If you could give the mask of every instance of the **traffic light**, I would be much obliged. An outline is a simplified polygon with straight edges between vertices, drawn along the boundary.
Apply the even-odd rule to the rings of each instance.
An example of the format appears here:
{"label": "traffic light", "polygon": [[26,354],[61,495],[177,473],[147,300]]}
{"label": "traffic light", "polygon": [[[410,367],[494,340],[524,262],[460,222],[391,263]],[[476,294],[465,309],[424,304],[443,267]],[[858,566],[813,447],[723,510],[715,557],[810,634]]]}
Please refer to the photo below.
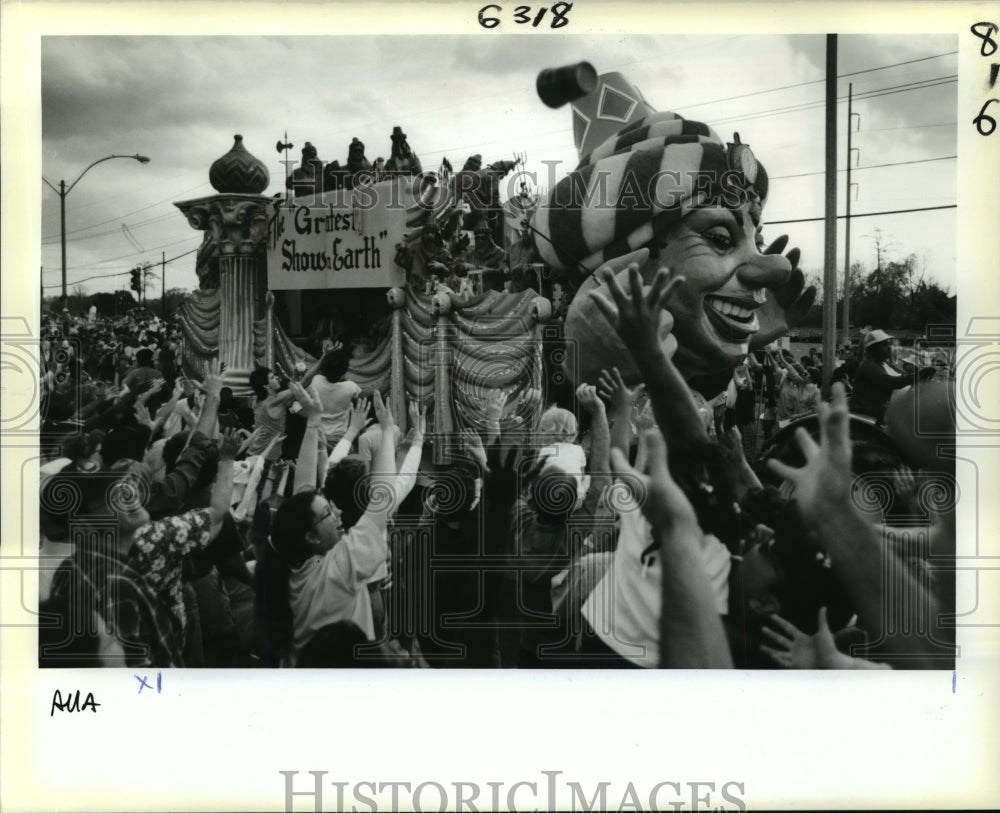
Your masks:
{"label": "traffic light", "polygon": [[140,294],[142,289],[141,278],[141,269],[137,267],[132,269],[130,273],[131,277],[130,288]]}

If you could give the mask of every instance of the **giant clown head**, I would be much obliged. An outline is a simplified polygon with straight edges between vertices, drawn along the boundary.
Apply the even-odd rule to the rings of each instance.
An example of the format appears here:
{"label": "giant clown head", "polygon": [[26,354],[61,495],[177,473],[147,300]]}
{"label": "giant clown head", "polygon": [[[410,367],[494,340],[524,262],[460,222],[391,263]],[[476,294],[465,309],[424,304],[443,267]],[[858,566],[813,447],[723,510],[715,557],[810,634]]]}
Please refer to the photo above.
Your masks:
{"label": "giant clown head", "polygon": [[628,379],[638,376],[615,331],[586,294],[603,286],[592,274],[606,264],[623,269],[629,260],[638,262],[646,284],[661,266],[687,279],[669,296],[661,322],[665,348],[690,386],[710,397],[723,389],[760,328],[759,313],[767,298],[767,289],[783,285],[790,275],[791,263],[780,254],[763,253],[762,214],[768,191],[767,173],[737,133],[727,144],[708,126],[668,112],[655,112],[619,73],[601,76],[596,90],[573,106],[580,165],[554,187],[533,218],[536,247],[547,265],[563,270],[579,288],[566,316],[570,374],[593,384],[601,368],[618,367]]}

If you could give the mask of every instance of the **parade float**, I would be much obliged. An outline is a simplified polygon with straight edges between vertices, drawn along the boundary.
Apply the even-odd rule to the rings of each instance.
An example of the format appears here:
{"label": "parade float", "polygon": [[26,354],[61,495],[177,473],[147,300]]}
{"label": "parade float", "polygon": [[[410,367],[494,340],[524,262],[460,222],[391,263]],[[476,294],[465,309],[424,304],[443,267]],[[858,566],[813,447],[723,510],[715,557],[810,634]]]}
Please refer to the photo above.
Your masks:
{"label": "parade float", "polygon": [[260,365],[289,378],[321,350],[323,340],[337,339],[353,352],[348,377],[368,393],[378,390],[386,396],[400,424],[405,426],[407,400],[429,404],[434,438],[446,438],[479,422],[487,390],[504,389],[510,405],[502,420],[506,430],[530,426],[538,412],[539,398],[523,396],[542,390],[544,332],[552,309],[549,300],[539,295],[542,266],[532,263],[524,226],[537,202],[526,188],[502,206],[498,182],[517,165],[518,159],[482,166],[481,155],[472,155],[461,170],[453,171],[446,160],[437,172],[423,172],[400,127],[394,128],[390,160],[373,164],[364,157],[364,144],[353,138],[346,164],[321,162],[313,145],[306,141],[300,164],[286,176],[287,194],[270,198],[261,194],[271,180],[265,164],[247,151],[238,134],[231,150],[212,165],[209,176],[216,195],[176,203],[192,227],[205,233],[196,261],[199,285],[176,314],[184,337],[183,362],[190,374],[199,376],[214,357],[225,363],[225,381],[238,394],[249,394],[249,374]]}
{"label": "parade float", "polygon": [[[233,148],[212,165],[209,176],[217,195],[176,203],[193,227],[206,233],[196,259],[200,286],[180,310],[186,367],[197,372],[214,356],[225,362],[227,384],[245,394],[252,369],[262,365],[288,377],[331,339],[339,339],[352,353],[349,376],[367,392],[382,391],[403,426],[407,399],[429,404],[435,440],[477,424],[489,389],[502,388],[508,396],[502,429],[531,428],[542,402],[568,401],[571,384],[594,381],[602,368],[620,367],[626,380],[637,380],[629,353],[588,294],[603,287],[592,273],[604,264],[639,257],[645,285],[664,263],[688,280],[666,304],[663,321],[679,373],[702,404],[726,388],[734,366],[750,351],[782,335],[810,308],[815,292],[804,287],[796,251],[757,251],[754,236],[768,192],[767,174],[737,133],[728,144],[706,124],[654,109],[624,75],[598,74],[587,62],[540,73],[538,95],[552,108],[571,103],[574,145],[580,162],[540,201],[525,187],[501,202],[500,183],[523,160],[517,157],[484,165],[481,154],[471,155],[457,172],[446,158],[435,171],[425,171],[401,127],[393,128],[390,160],[369,161],[359,138],[351,141],[346,162],[324,162],[308,141],[298,161],[287,161],[288,139],[275,145],[285,156],[287,194],[264,197],[270,173],[236,138]],[[739,251],[708,252],[709,262],[684,256],[678,234],[712,211],[736,218],[749,236],[738,238]],[[435,459],[441,461],[441,443],[435,443]]]}

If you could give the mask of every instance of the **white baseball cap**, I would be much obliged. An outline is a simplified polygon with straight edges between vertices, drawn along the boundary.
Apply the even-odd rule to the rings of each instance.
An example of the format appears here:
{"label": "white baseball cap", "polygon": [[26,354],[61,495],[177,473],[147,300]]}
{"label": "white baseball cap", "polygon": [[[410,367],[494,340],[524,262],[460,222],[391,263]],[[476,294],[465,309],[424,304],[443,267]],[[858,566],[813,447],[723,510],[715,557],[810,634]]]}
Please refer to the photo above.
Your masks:
{"label": "white baseball cap", "polygon": [[892,337],[880,329],[875,329],[866,334],[864,341],[864,347],[867,348],[875,344],[890,340]]}

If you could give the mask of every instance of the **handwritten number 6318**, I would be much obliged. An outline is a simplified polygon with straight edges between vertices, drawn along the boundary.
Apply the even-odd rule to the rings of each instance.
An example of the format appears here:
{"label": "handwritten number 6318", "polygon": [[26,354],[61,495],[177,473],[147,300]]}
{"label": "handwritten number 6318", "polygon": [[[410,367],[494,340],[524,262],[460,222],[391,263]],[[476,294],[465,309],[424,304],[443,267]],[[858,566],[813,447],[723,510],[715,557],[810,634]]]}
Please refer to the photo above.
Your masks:
{"label": "handwritten number 6318", "polygon": [[[548,7],[541,7],[532,15],[533,9],[529,6],[524,5],[514,8],[513,18],[514,22],[521,25],[530,23],[532,27],[537,28],[550,10]],[[562,28],[568,24],[568,14],[572,7],[572,3],[564,2],[557,2],[551,8],[550,28],[555,29]],[[502,22],[499,16],[487,16],[494,11],[498,14],[503,13],[503,8],[495,3],[482,7],[478,14],[479,24],[484,28],[490,29],[498,27]]]}

